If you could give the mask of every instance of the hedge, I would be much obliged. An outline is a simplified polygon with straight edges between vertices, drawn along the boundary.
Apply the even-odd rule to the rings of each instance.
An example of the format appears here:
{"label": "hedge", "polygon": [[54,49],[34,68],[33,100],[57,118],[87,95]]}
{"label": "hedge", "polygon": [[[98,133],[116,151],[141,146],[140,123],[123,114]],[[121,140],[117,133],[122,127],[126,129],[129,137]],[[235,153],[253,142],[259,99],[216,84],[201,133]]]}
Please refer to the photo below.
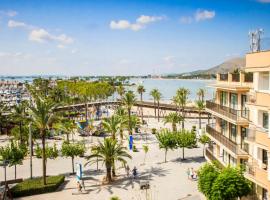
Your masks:
{"label": "hedge", "polygon": [[13,197],[17,197],[28,196],[38,194],[53,192],[57,190],[60,185],[64,182],[65,178],[65,176],[63,175],[60,175],[56,176],[50,176],[46,178],[47,182],[47,183],[45,186],[43,183],[43,179],[42,177],[38,178],[24,180],[23,182],[19,183],[12,188],[11,191]]}

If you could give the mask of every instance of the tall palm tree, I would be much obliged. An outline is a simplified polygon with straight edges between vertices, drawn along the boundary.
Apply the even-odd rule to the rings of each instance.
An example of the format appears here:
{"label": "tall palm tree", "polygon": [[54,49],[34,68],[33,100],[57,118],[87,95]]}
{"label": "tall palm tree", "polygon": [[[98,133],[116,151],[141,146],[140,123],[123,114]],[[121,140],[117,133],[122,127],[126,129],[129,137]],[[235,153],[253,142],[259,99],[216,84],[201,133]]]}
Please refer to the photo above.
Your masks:
{"label": "tall palm tree", "polygon": [[131,116],[131,111],[132,107],[136,101],[136,99],[134,93],[131,91],[129,91],[124,95],[122,100],[123,104],[127,110],[128,114],[128,125],[129,133],[131,136],[132,132]]}
{"label": "tall palm tree", "polygon": [[179,88],[176,93],[176,96],[173,97],[173,100],[176,105],[177,105],[180,110],[181,110],[183,119],[182,124],[182,129],[184,129],[185,113],[185,108],[188,101],[188,97],[190,93],[190,91],[186,88]]}
{"label": "tall palm tree", "polygon": [[40,96],[39,98],[35,98],[35,104],[29,107],[31,112],[31,117],[35,125],[39,130],[40,136],[42,139],[42,160],[43,178],[43,182],[45,186],[46,184],[46,160],[45,147],[46,133],[53,124],[57,119],[54,110],[58,106],[54,102],[43,99]]}
{"label": "tall palm tree", "polygon": [[197,92],[198,100],[204,101],[205,93],[205,89],[203,88],[199,88]]}
{"label": "tall palm tree", "polygon": [[[151,90],[150,94],[153,98],[154,100],[155,114],[155,119],[156,117],[156,103],[160,104],[159,103],[159,101],[161,97],[161,94],[158,89],[154,89],[152,90]],[[158,106],[159,108],[159,105]]]}
{"label": "tall palm tree", "polygon": [[120,85],[116,88],[116,90],[117,92],[121,99],[122,99],[124,94],[125,94],[125,89],[122,84]]}
{"label": "tall palm tree", "polygon": [[183,119],[181,115],[176,112],[171,112],[171,113],[166,116],[165,116],[164,120],[164,124],[170,123],[172,124],[172,128],[173,132],[176,132],[177,130],[177,124],[181,122],[182,122]]}
{"label": "tall palm tree", "polygon": [[12,115],[12,119],[16,122],[15,123],[19,125],[19,133],[20,143],[21,145],[24,141],[23,142],[23,138],[22,131],[23,133],[22,129],[24,120],[25,122],[26,116],[25,110],[26,108],[26,104],[27,106],[26,102],[22,102],[20,103],[14,107]]}
{"label": "tall palm tree", "polygon": [[160,102],[162,94],[161,93],[158,89],[156,95],[156,99],[158,108],[158,123],[160,119],[160,110],[159,112],[160,108]]}
{"label": "tall palm tree", "polygon": [[117,112],[115,113],[120,120],[119,128],[119,132],[121,140],[122,142],[123,138],[123,134],[124,128],[125,128],[128,126],[127,121],[128,123],[128,117],[126,112],[125,109],[121,108],[123,107],[117,107],[119,108],[115,111]]}
{"label": "tall palm tree", "polygon": [[202,112],[205,108],[205,102],[201,100],[197,100],[196,102],[196,106],[199,114],[199,129],[201,129],[201,114]]}
{"label": "tall palm tree", "polygon": [[106,131],[110,133],[111,133],[112,139],[116,140],[116,134],[118,131],[120,127],[121,119],[116,115],[112,115],[111,117],[103,120],[102,123],[103,126],[105,130]]}
{"label": "tall palm tree", "polygon": [[124,147],[117,143],[117,141],[112,139],[113,138],[105,138],[102,144],[100,141],[98,145],[93,147],[92,150],[92,154],[86,158],[88,161],[85,165],[89,164],[94,163],[100,160],[105,164],[106,170],[106,178],[109,183],[112,181],[112,169],[115,163],[115,161],[119,161],[122,163],[126,163],[125,157],[130,159],[133,158],[129,155]]}
{"label": "tall palm tree", "polygon": [[69,142],[69,135],[72,134],[73,134],[73,132],[76,127],[76,126],[73,121],[64,119],[62,120],[58,123],[54,124],[53,128],[54,127],[57,130],[63,132],[65,134],[66,134],[68,144]]}
{"label": "tall palm tree", "polygon": [[[143,99],[143,93],[146,91],[143,85],[139,85],[137,88],[137,91],[140,95],[140,100],[142,103]],[[143,107],[141,107],[141,120],[143,123]]]}

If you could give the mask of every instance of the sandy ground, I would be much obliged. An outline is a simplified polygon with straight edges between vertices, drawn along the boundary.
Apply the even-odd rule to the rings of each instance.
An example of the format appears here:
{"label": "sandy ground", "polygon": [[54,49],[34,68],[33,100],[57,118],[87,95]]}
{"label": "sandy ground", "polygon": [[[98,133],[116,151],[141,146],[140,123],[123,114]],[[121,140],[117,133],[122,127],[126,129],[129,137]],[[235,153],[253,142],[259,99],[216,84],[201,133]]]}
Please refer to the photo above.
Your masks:
{"label": "sandy ground", "polygon": [[[79,200],[83,199],[102,200],[106,200],[113,196],[118,196],[122,200],[139,200],[143,199],[156,200],[174,200],[181,199],[190,194],[196,199],[203,199],[202,195],[198,192],[196,181],[188,180],[186,170],[191,167],[198,169],[205,161],[202,157],[202,148],[188,149],[185,150],[186,161],[181,160],[182,150],[168,151],[167,163],[164,163],[164,151],[159,149],[155,136],[149,133],[135,136],[135,144],[140,152],[129,152],[132,156],[132,160],[127,160],[131,169],[135,166],[138,168],[139,178],[134,181],[129,177],[126,176],[125,170],[118,165],[116,180],[110,185],[102,185],[101,181],[105,174],[105,167],[99,164],[100,170],[96,170],[96,164],[89,166],[83,168],[85,180],[85,190],[82,194],[78,194],[76,187],[76,180],[74,176],[67,175],[71,172],[71,159],[60,157],[54,160],[48,160],[47,167],[47,175],[66,174],[66,182],[58,192],[51,193],[21,198],[27,200],[37,199],[44,200],[62,198],[66,200],[71,199]],[[17,178],[28,178],[30,174],[29,165],[29,159],[26,159],[23,164],[17,167]],[[171,128],[170,124],[164,125],[162,120],[158,123],[156,119],[151,118],[147,119],[148,125],[147,129],[154,127],[159,129],[164,127]],[[41,164],[41,160],[33,158],[33,176],[41,176],[42,172]],[[102,138],[93,137],[85,138],[75,135],[75,140],[85,140],[89,149],[91,145],[96,144],[98,140],[102,140]],[[139,189],[139,182],[143,180],[150,180],[150,190],[147,191]],[[194,125],[198,125],[198,120],[186,120],[185,126],[189,129]],[[7,179],[14,179],[14,168],[12,167],[7,169]],[[145,144],[149,145],[149,151],[146,157],[145,165],[143,164],[145,155],[141,146]],[[4,145],[7,143],[5,136],[0,136],[0,146]],[[83,158],[76,158],[75,162],[85,164],[86,160]],[[56,143],[60,147],[61,141],[47,141],[51,144]],[[4,175],[3,170],[1,167],[0,180],[4,180]],[[203,121],[204,127],[207,121]],[[124,145],[127,145],[127,141],[124,141]]]}

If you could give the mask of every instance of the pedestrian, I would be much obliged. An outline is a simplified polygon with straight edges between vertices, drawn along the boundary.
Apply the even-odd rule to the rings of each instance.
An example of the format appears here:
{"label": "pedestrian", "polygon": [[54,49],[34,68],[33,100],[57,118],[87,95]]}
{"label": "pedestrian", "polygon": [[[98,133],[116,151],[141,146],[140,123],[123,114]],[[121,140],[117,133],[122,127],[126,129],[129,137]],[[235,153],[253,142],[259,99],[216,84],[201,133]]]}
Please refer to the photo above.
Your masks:
{"label": "pedestrian", "polygon": [[132,171],[133,177],[135,180],[137,176],[137,169],[135,165]]}
{"label": "pedestrian", "polygon": [[78,192],[82,192],[82,187],[79,181],[77,181],[77,184]]}
{"label": "pedestrian", "polygon": [[129,177],[130,169],[128,164],[126,167],[126,171],[127,177]]}

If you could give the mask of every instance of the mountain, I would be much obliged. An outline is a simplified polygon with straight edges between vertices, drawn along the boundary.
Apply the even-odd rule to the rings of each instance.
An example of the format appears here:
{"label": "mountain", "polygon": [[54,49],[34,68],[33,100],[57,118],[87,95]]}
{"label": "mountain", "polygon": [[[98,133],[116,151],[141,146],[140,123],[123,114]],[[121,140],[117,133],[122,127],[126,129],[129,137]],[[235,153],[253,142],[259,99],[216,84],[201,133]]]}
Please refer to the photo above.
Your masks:
{"label": "mountain", "polygon": [[202,75],[206,74],[208,75],[220,73],[226,73],[234,71],[236,68],[240,68],[240,69],[244,67],[246,63],[245,62],[245,58],[241,57],[236,57],[238,58],[233,58],[226,61],[218,65],[206,70],[198,70],[187,73],[184,74],[189,75]]}

